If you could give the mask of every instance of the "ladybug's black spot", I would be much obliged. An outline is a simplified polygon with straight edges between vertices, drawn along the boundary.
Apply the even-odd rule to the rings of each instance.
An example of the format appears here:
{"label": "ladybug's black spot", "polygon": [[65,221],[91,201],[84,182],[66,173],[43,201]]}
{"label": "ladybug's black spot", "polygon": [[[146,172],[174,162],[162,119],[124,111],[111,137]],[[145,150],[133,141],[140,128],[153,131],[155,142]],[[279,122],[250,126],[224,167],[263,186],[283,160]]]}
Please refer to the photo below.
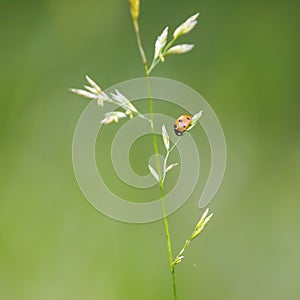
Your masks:
{"label": "ladybug's black spot", "polygon": [[180,122],[182,122],[181,118],[179,121]]}
{"label": "ladybug's black spot", "polygon": [[189,116],[188,118],[187,116],[187,120],[190,120]]}
{"label": "ladybug's black spot", "polygon": [[183,127],[185,128],[187,126],[184,125]]}

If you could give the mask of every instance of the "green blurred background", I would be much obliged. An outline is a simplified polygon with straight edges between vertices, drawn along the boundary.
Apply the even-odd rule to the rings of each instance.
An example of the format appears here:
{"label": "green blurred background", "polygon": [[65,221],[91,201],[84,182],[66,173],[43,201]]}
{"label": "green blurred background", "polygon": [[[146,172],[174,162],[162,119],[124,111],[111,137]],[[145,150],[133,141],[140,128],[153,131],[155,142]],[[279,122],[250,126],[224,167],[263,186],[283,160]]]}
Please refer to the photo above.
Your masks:
{"label": "green blurred background", "polygon": [[[168,272],[167,255],[162,221],[141,225],[127,224],[115,221],[97,212],[81,194],[73,174],[71,152],[72,137],[77,120],[88,102],[67,92],[67,88],[83,86],[83,75],[88,74],[105,88],[124,80],[144,75],[137,49],[127,0],[75,0],[11,1],[0,0],[1,127],[0,152],[1,182],[0,197],[0,299],[10,300],[97,299],[172,299],[171,280]],[[299,16],[300,2],[292,0],[282,1],[164,1],[141,1],[141,31],[147,55],[152,56],[155,37],[167,24],[173,29],[187,17],[197,11],[202,12],[197,28],[182,40],[197,44],[193,51],[187,55],[170,57],[152,74],[183,82],[200,92],[209,102],[220,119],[226,136],[228,151],[227,171],[222,186],[210,207],[215,216],[208,229],[189,249],[184,263],[177,267],[177,276],[179,299],[288,300],[300,299],[299,180],[299,154],[300,150],[299,129],[299,49]],[[174,252],[178,251],[202,212],[197,209],[198,196],[193,194],[190,200],[169,218]],[[116,128],[114,124],[107,132],[111,135]],[[116,193],[122,190],[116,183]],[[170,115],[177,113],[170,108]]]}

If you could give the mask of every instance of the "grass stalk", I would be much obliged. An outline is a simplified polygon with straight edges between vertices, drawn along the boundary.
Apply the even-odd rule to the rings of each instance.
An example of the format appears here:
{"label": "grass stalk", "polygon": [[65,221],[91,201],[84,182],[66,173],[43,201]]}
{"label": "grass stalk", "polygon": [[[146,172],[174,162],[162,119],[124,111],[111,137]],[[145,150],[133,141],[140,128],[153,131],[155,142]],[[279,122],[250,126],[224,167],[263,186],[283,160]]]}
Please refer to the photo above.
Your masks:
{"label": "grass stalk", "polygon": [[150,83],[149,76],[151,70],[148,70],[147,61],[144,50],[142,44],[140,34],[138,20],[133,17],[133,23],[137,41],[138,48],[142,59],[147,85],[147,89],[149,105],[150,125],[151,123],[152,139],[154,152],[156,157],[156,161],[157,169],[159,177],[159,184],[161,195],[161,199],[163,211],[163,215],[165,230],[167,246],[168,254],[169,265],[172,278],[172,284],[174,300],[177,300],[176,280],[175,275],[175,269],[173,263],[173,258],[171,244],[170,234],[167,213],[165,198],[164,187],[161,167],[159,159],[159,155],[156,135],[154,130],[153,111],[153,102]]}

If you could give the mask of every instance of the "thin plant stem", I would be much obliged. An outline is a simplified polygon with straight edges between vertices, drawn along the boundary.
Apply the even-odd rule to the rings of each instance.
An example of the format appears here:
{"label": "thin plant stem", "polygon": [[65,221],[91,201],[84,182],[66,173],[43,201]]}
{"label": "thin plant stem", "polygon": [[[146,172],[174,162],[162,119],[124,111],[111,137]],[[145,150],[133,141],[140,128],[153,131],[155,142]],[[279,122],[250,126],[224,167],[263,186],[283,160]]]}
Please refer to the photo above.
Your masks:
{"label": "thin plant stem", "polygon": [[166,238],[168,253],[169,265],[172,277],[172,283],[174,300],[177,300],[177,295],[175,275],[175,269],[173,263],[173,257],[172,252],[170,235],[169,228],[167,213],[165,198],[163,181],[161,167],[159,157],[156,134],[154,130],[153,111],[153,101],[151,93],[151,88],[149,79],[149,75],[151,70],[148,70],[147,61],[143,48],[140,35],[139,28],[138,20],[133,18],[133,22],[136,35],[137,43],[142,60],[144,68],[146,78],[149,103],[150,125],[151,123],[152,139],[154,152],[156,157],[156,161],[159,178],[159,184],[161,195],[161,199],[163,211],[163,215],[165,230]]}
{"label": "thin plant stem", "polygon": [[148,74],[147,60],[146,57],[142,44],[140,34],[139,28],[139,24],[137,19],[133,19],[134,31],[135,29],[137,43],[138,45],[138,49],[139,49],[143,64],[144,68],[145,74]]}
{"label": "thin plant stem", "polygon": [[189,245],[191,241],[191,238],[190,238],[187,240],[186,241],[183,247],[172,263],[174,266],[176,262],[176,261],[185,251]]}
{"label": "thin plant stem", "polygon": [[[111,99],[110,100],[109,102],[111,102],[117,105],[118,106],[122,107],[125,111],[129,108],[124,104]],[[138,111],[134,113],[136,114],[136,116],[148,121],[151,123],[153,122],[148,118],[146,117]]]}
{"label": "thin plant stem", "polygon": [[162,179],[162,183],[164,183],[165,178],[166,174],[166,166],[169,155],[171,152],[176,146],[180,139],[178,139],[169,150],[168,150],[164,160],[163,171]]}

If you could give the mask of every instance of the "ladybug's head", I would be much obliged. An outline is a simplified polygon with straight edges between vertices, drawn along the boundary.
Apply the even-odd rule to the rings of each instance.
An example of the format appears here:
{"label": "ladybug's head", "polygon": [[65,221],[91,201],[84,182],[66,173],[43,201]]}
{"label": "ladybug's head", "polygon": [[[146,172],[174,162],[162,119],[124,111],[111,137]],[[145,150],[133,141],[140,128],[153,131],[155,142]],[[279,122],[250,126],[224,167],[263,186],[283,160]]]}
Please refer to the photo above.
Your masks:
{"label": "ladybug's head", "polygon": [[177,136],[182,136],[183,134],[183,132],[178,130],[174,125],[174,131]]}

